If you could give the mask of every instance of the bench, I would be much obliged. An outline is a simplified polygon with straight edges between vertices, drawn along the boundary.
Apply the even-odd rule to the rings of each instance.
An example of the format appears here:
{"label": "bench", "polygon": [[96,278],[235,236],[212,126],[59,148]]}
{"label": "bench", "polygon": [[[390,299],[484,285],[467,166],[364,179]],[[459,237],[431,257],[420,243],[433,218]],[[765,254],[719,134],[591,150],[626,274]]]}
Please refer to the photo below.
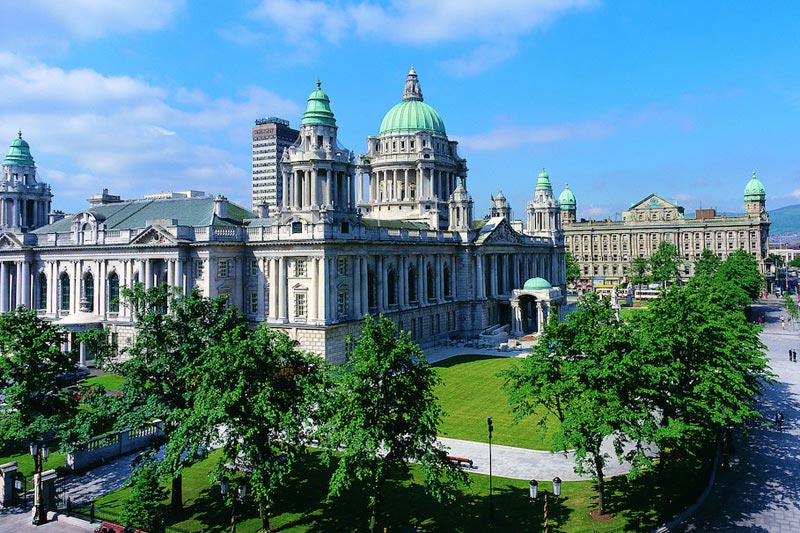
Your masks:
{"label": "bench", "polygon": [[126,527],[116,523],[109,521],[103,521],[100,527],[97,531],[101,533],[144,533],[143,531],[129,527]]}
{"label": "bench", "polygon": [[450,461],[460,467],[468,464],[470,468],[473,468],[473,460],[468,458],[453,456],[448,455],[447,458]]}

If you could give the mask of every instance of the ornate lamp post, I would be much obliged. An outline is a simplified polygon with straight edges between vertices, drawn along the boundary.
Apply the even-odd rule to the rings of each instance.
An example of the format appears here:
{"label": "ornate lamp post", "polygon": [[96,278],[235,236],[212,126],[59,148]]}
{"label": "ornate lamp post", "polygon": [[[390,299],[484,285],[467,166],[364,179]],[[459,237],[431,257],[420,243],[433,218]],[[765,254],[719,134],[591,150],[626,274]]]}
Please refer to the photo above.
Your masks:
{"label": "ornate lamp post", "polygon": [[[535,506],[538,495],[538,482],[535,480],[530,480],[529,485],[529,495],[530,503]],[[546,491],[544,491],[543,516],[543,531],[546,533],[549,531],[548,520],[548,495]],[[553,478],[553,494],[557,500],[560,496],[561,492],[561,486],[562,480],[558,477]]]}
{"label": "ornate lamp post", "polygon": [[42,481],[43,461],[47,461],[49,456],[49,448],[47,443],[30,442],[29,446],[29,450],[34,462],[35,481],[34,498],[34,512],[32,520],[32,525],[39,525],[45,523],[47,520],[43,491]]}
{"label": "ornate lamp post", "polygon": [[243,502],[246,496],[247,488],[247,484],[245,480],[239,480],[238,483],[231,487],[227,478],[223,476],[220,481],[220,489],[223,499],[227,497],[229,490],[232,489],[231,500],[232,504],[231,511],[231,533],[236,533],[235,506],[237,499],[241,502]]}
{"label": "ornate lamp post", "polygon": [[490,508],[489,522],[490,528],[494,523],[494,516],[493,493],[492,470],[492,438],[493,428],[492,415],[487,418],[488,431],[489,447],[489,472],[490,492],[489,496]]}

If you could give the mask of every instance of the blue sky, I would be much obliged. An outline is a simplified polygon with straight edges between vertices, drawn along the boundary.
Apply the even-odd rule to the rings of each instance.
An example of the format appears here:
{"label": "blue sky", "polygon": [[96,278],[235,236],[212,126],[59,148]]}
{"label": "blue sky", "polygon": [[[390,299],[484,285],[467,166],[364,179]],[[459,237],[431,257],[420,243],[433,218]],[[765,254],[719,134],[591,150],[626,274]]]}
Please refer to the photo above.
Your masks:
{"label": "blue sky", "polygon": [[701,207],[736,213],[743,211],[743,190],[753,170],[767,187],[768,209],[800,203],[800,35],[798,2],[673,1],[513,0],[502,2],[459,0],[385,2],[290,0],[189,2],[180,0],[138,0],[134,2],[30,0],[6,4],[0,27],[0,139],[13,140],[19,128],[31,145],[41,178],[52,186],[55,207],[71,213],[86,207],[85,199],[104,188],[127,199],[158,191],[194,189],[224,195],[245,206],[250,206],[250,131],[255,118],[275,115],[288,118],[295,127],[318,77],[331,98],[342,144],[357,153],[365,151],[365,136],[377,134],[383,115],[400,99],[407,70],[414,64],[427,103],[438,110],[470,169],[467,183],[478,216],[488,212],[489,195],[502,189],[519,219],[533,195],[537,173],[546,166],[557,196],[567,181],[578,200],[578,217],[611,218],[652,192],[685,205],[688,214]]}

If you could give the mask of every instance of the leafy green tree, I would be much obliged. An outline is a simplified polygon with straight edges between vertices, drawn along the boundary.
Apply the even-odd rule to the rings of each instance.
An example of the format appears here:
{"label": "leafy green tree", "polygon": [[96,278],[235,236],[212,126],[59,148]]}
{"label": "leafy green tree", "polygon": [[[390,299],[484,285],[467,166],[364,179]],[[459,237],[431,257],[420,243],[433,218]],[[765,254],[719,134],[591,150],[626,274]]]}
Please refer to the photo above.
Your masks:
{"label": "leafy green tree", "polygon": [[80,343],[84,344],[88,353],[95,356],[95,366],[102,367],[105,361],[111,357],[116,349],[116,347],[110,344],[108,333],[104,328],[98,329],[91,328],[81,331],[76,334],[76,340]]}
{"label": "leafy green tree", "polygon": [[[242,324],[223,334],[220,342],[208,348],[200,372],[201,378],[192,412],[177,431],[176,442],[182,438],[191,443],[198,433],[205,432],[209,436],[208,444],[221,445],[222,453],[215,477],[232,474],[224,465],[233,464],[248,471],[249,492],[258,504],[263,530],[270,531],[269,518],[276,494],[285,484],[297,461],[303,453],[312,429],[309,422],[323,396],[329,373],[327,365],[319,356],[299,351],[285,334],[272,331],[265,325],[254,331]],[[225,430],[221,435],[217,428],[224,426]],[[199,451],[188,447],[191,454]]]}
{"label": "leafy green tree", "polygon": [[769,259],[771,259],[776,267],[779,268],[783,267],[785,263],[783,257],[779,255],[775,254],[769,254]]}
{"label": "leafy green tree", "polygon": [[798,306],[794,296],[786,292],[783,297],[784,306],[786,310],[786,312],[792,323],[792,329],[794,330],[799,315],[798,310]]}
{"label": "leafy green tree", "polygon": [[161,502],[168,497],[167,489],[161,486],[155,463],[148,459],[134,470],[133,474],[129,480],[129,485],[131,489],[129,496],[123,504],[120,520],[125,526],[133,526],[149,532],[161,532],[166,514],[165,506]]}
{"label": "leafy green tree", "polygon": [[122,385],[123,413],[118,420],[117,428],[140,427],[155,419],[161,419],[169,453],[159,466],[172,477],[172,509],[179,509],[182,505],[182,469],[186,462],[193,460],[193,455],[175,451],[175,446],[187,446],[185,441],[169,444],[173,433],[190,414],[194,404],[193,397],[199,383],[204,354],[209,347],[218,344],[225,333],[246,323],[246,319],[232,307],[227,306],[227,298],[208,299],[195,290],[189,296],[177,296],[165,285],[146,290],[140,285],[123,291],[123,296],[134,310],[135,336],[133,342],[122,351],[117,368],[126,379]]}
{"label": "leafy green tree", "polygon": [[771,377],[764,352],[764,347],[758,337],[760,328],[746,319],[743,307],[733,307],[727,299],[718,296],[731,292],[719,286],[734,283],[717,275],[713,280],[694,278],[684,287],[674,286],[663,292],[661,299],[652,303],[648,310],[633,317],[631,323],[633,371],[640,400],[654,418],[641,423],[643,439],[656,443],[660,450],[679,450],[683,453],[693,454],[705,443],[713,439],[720,428],[761,417],[754,405],[754,400]]}
{"label": "leafy green tree", "polygon": [[335,378],[335,388],[328,419],[320,429],[325,441],[331,447],[329,454],[342,446],[340,459],[331,480],[329,490],[331,495],[338,496],[357,480],[366,484],[369,492],[370,531],[376,531],[383,499],[383,487],[389,475],[398,471],[407,472],[407,461],[415,461],[422,467],[427,491],[439,501],[452,500],[458,484],[467,482],[466,475],[448,461],[446,451],[436,440],[438,425],[443,415],[433,391],[439,379],[427,362],[422,351],[405,332],[399,332],[393,322],[382,316],[376,320],[367,316],[358,338],[348,340],[354,346],[348,360]]}
{"label": "leafy green tree", "polygon": [[60,349],[66,338],[64,332],[36,315],[35,311],[28,311],[21,307],[0,315],[0,402],[0,444],[12,441],[40,441],[53,437],[65,427],[74,414],[76,403],[73,398],[62,390],[61,375],[74,370],[74,364],[68,355]]}
{"label": "leafy green tree", "polygon": [[647,274],[650,267],[648,260],[642,256],[632,258],[629,270],[631,283],[635,286],[640,286],[649,282],[649,277]]}
{"label": "leafy green tree", "polygon": [[73,394],[78,403],[78,409],[71,422],[63,433],[63,443],[65,448],[69,449],[99,435],[112,431],[123,412],[123,403],[119,395],[108,395],[104,385],[92,385],[80,384],[78,391]]}
{"label": "leafy green tree", "polygon": [[740,293],[735,305],[743,307],[759,297],[765,286],[764,278],[759,271],[757,260],[749,253],[743,249],[739,249],[728,256],[719,268],[715,283],[719,286],[730,285]]}
{"label": "leafy green tree", "polygon": [[[638,403],[636,390],[628,378],[635,373],[628,355],[631,350],[628,327],[623,323],[618,322],[609,301],[592,292],[581,296],[577,309],[562,323],[553,318],[547,323],[539,340],[528,357],[506,373],[506,391],[517,420],[546,411],[558,418],[560,426],[554,435],[554,451],[574,450],[578,473],[591,472],[598,485],[598,507],[601,514],[605,513],[605,494],[604,471],[607,459],[601,448],[603,441],[609,437],[613,439],[618,458],[622,458],[626,425],[644,415],[636,411]],[[635,453],[629,458],[634,462],[639,461]]]}
{"label": "leafy green tree", "polygon": [[713,252],[710,249],[704,248],[700,256],[695,262],[694,277],[699,278],[713,279],[722,264],[722,260]]}
{"label": "leafy green tree", "polygon": [[680,255],[676,247],[670,243],[663,241],[659,243],[657,250],[650,257],[649,263],[653,280],[659,282],[665,287],[669,281],[680,281],[680,271],[682,264]]}
{"label": "leafy green tree", "polygon": [[800,257],[798,257],[793,259],[792,259],[789,264],[790,267],[796,268],[800,268]]}
{"label": "leafy green tree", "polygon": [[566,278],[566,282],[571,285],[574,285],[580,278],[580,268],[571,251],[567,250],[565,255],[566,271],[565,270]]}

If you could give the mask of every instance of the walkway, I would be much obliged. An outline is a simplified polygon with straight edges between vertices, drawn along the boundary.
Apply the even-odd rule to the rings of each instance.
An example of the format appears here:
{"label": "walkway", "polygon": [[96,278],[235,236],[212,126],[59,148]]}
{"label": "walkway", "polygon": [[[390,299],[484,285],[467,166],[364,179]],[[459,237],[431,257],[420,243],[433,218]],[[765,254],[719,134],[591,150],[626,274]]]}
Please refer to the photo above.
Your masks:
{"label": "walkway", "polygon": [[789,349],[800,351],[800,327],[782,329],[779,320],[782,311],[777,302],[773,299],[757,307],[765,314],[766,324],[761,339],[768,347],[770,365],[778,380],[766,388],[760,402],[760,410],[768,420],[773,420],[777,409],[785,414],[784,432],[780,432],[773,426],[753,428],[750,438],[739,434],[735,438],[736,450],[732,457],[730,470],[718,472],[717,480],[709,496],[694,517],[673,531],[715,532],[800,533],[800,363],[788,362]]}

